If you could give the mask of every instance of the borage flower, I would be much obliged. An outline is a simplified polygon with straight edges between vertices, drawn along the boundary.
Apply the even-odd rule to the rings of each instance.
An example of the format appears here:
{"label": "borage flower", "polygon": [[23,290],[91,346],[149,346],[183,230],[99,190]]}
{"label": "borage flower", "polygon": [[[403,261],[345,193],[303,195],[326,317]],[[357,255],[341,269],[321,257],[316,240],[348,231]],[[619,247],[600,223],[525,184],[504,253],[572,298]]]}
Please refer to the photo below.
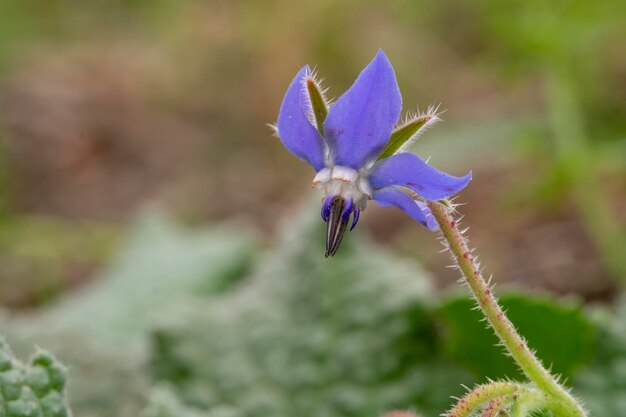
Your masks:
{"label": "borage flower", "polygon": [[380,49],[375,57],[360,74],[352,86],[331,107],[308,65],[302,68],[291,83],[284,98],[277,121],[277,133],[285,147],[298,157],[311,165],[317,173],[312,185],[323,190],[322,218],[327,222],[326,256],[334,256],[349,225],[353,230],[370,198],[383,207],[396,206],[430,230],[434,231],[439,228],[424,200],[443,200],[463,189],[471,179],[471,172],[463,177],[451,176],[432,167],[417,156],[405,151],[410,143],[427,127],[438,120],[435,109],[413,117],[396,127],[401,112],[402,100],[392,65]]}

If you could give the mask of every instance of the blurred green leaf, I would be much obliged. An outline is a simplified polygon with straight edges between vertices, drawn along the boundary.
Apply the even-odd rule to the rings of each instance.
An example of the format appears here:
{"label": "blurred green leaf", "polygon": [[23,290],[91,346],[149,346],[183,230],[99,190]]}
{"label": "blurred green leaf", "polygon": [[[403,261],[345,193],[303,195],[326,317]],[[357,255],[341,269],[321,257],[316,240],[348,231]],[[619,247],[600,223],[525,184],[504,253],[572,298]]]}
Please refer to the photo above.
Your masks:
{"label": "blurred green leaf", "polygon": [[89,287],[67,295],[55,305],[41,309],[35,313],[3,321],[3,326],[16,342],[16,347],[25,350],[34,343],[53,348],[61,358],[72,366],[72,377],[70,384],[72,407],[82,417],[108,416],[135,417],[144,406],[144,397],[150,384],[145,368],[147,335],[155,318],[162,314],[175,314],[172,308],[195,298],[209,297],[216,293],[227,290],[244,276],[251,265],[256,249],[255,240],[244,233],[224,226],[207,229],[192,230],[182,227],[156,212],[143,217],[133,230],[109,268]]}
{"label": "blurred green leaf", "polygon": [[[215,417],[316,415],[341,416],[374,415],[383,410],[412,408],[432,416],[451,406],[450,396],[463,394],[462,385],[504,376],[522,378],[509,358],[505,357],[468,297],[445,300],[441,306],[421,268],[360,241],[357,235],[348,235],[340,252],[334,259],[324,259],[324,228],[314,204],[287,226],[281,242],[250,270],[256,249],[252,240],[229,228],[189,231],[156,214],[143,218],[115,262],[95,285],[35,315],[12,320],[5,327],[22,348],[36,343],[53,347],[73,369],[70,385],[73,408],[84,417],[135,417],[143,408],[145,417]],[[544,298],[513,295],[502,297],[510,316],[543,360],[574,383],[574,390],[599,417],[622,414],[626,351],[623,309],[617,320],[606,311],[589,320],[580,309]],[[44,392],[40,373],[31,374],[32,390]]]}
{"label": "blurred green leaf", "polygon": [[450,395],[462,393],[461,383],[472,383],[471,378],[457,367],[438,358],[436,347],[436,332],[429,307],[432,290],[421,268],[359,241],[357,234],[347,236],[338,255],[331,259],[324,259],[324,226],[317,213],[320,207],[316,204],[296,221],[288,224],[281,243],[264,257],[246,284],[237,292],[177,308],[177,314],[164,318],[163,324],[154,333],[152,367],[156,380],[165,380],[176,386],[177,394],[188,404],[208,410],[233,405],[245,416],[352,416],[373,415],[383,410],[416,406],[433,415],[450,405]]}
{"label": "blurred green leaf", "polygon": [[573,378],[575,393],[581,397],[593,416],[598,417],[609,417],[626,415],[626,364],[626,296],[622,295],[614,312],[606,308],[596,309],[592,315],[592,321],[598,328],[595,340],[596,349],[593,359],[589,365],[575,374]]}
{"label": "blurred green leaf", "polygon": [[[153,389],[150,395],[148,405],[142,414],[142,417],[209,417],[208,413],[187,406],[181,402],[174,392],[172,388],[166,385],[161,385]],[[238,414],[231,414],[232,417],[236,417]]]}
{"label": "blurred green leaf", "polygon": [[182,228],[160,214],[153,212],[140,221],[131,232],[128,242],[121,247],[118,255],[111,264],[92,285],[76,294],[71,294],[52,308],[43,310],[40,315],[38,329],[45,332],[49,324],[58,332],[81,333],[95,341],[127,343],[143,335],[154,318],[170,306],[190,296],[206,296],[226,289],[243,276],[251,265],[256,248],[253,240],[225,227],[208,230],[193,231]]}
{"label": "blurred green leaf", "polygon": [[[536,350],[538,357],[555,373],[569,379],[575,369],[579,368],[590,360],[593,353],[594,343],[594,328],[579,308],[558,303],[548,298],[532,298],[521,295],[508,295],[501,298],[501,302],[510,319],[519,331],[529,342],[530,348]],[[498,346],[498,339],[482,320],[482,315],[475,307],[475,302],[467,297],[452,299],[444,303],[437,311],[443,330],[443,347],[447,356],[455,362],[471,370],[479,377],[500,378],[506,377],[524,381],[524,376],[511,359],[504,354],[504,349]]]}
{"label": "blurred green leaf", "polygon": [[72,285],[68,276],[80,275],[82,271],[88,271],[103,263],[110,258],[119,242],[120,231],[118,226],[93,222],[76,222],[49,217],[29,215],[25,216],[8,215],[0,216],[0,259],[2,266],[0,273],[0,301],[12,307],[34,307],[50,301]]}

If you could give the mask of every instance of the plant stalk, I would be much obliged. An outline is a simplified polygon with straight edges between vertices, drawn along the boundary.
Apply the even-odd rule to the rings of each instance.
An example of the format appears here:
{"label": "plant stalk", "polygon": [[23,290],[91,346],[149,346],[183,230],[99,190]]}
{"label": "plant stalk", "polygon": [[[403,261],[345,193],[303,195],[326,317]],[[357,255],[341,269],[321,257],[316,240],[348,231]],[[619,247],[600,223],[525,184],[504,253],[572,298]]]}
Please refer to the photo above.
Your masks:
{"label": "plant stalk", "polygon": [[484,404],[494,400],[502,399],[503,397],[510,396],[519,392],[520,388],[518,384],[511,382],[494,382],[489,384],[479,385],[463,397],[459,401],[452,409],[445,414],[446,417],[466,417],[470,415],[479,407]]}
{"label": "plant stalk", "polygon": [[570,394],[546,369],[530,349],[524,339],[516,330],[499,305],[490,287],[484,278],[463,234],[459,229],[458,221],[453,217],[451,209],[442,203],[436,202],[428,202],[433,215],[439,224],[441,232],[474,297],[495,333],[499,338],[503,345],[528,378],[540,389],[550,396],[552,400],[551,404],[557,416],[570,417],[583,417],[587,415],[581,406]]}

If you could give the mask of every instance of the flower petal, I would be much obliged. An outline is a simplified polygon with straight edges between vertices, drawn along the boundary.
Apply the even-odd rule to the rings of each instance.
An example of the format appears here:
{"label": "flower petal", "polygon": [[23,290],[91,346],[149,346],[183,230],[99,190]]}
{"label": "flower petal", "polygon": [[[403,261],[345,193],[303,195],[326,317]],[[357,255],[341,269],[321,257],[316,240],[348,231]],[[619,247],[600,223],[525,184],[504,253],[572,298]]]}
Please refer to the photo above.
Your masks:
{"label": "flower petal", "polygon": [[415,200],[402,191],[394,187],[387,187],[375,192],[372,199],[377,202],[381,207],[396,206],[402,210],[425,227],[432,231],[437,231],[439,227],[429,208],[425,203]]}
{"label": "flower petal", "polygon": [[399,117],[402,105],[402,101],[393,68],[384,53],[380,49],[376,56],[360,74],[352,86],[338,100],[330,109],[324,125],[325,136],[331,148],[335,164],[359,169],[382,152]]}
{"label": "flower petal", "polygon": [[375,165],[368,178],[373,188],[377,189],[395,185],[408,187],[427,200],[438,200],[450,197],[465,187],[471,180],[472,176],[471,172],[463,177],[457,177],[449,175],[432,167],[417,156],[410,153],[401,153],[382,160]]}
{"label": "flower petal", "polygon": [[323,139],[317,130],[311,123],[301,107],[301,94],[303,94],[305,77],[311,73],[310,68],[306,65],[298,73],[291,83],[286,93],[282,103],[278,118],[277,125],[278,134],[285,147],[296,156],[313,166],[316,171],[323,169],[325,164]]}

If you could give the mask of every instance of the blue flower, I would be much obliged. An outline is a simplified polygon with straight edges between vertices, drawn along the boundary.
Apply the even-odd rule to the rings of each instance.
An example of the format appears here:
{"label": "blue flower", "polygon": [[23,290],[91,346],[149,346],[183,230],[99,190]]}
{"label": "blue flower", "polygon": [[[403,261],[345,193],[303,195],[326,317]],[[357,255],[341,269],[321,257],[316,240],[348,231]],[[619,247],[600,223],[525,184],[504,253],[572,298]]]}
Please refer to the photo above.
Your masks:
{"label": "blue flower", "polygon": [[422,129],[438,119],[434,111],[414,117],[397,127],[402,107],[402,100],[392,65],[380,49],[376,56],[364,69],[350,88],[332,106],[327,103],[308,66],[302,68],[291,83],[283,100],[276,127],[279,138],[288,150],[312,166],[317,171],[312,186],[323,190],[322,218],[327,222],[326,256],[334,256],[349,225],[353,229],[370,199],[382,206],[396,206],[430,230],[436,231],[438,226],[425,201],[446,199],[462,189],[471,181],[471,172],[462,177],[451,176],[432,167],[416,155],[405,152],[406,144],[415,138]]}

